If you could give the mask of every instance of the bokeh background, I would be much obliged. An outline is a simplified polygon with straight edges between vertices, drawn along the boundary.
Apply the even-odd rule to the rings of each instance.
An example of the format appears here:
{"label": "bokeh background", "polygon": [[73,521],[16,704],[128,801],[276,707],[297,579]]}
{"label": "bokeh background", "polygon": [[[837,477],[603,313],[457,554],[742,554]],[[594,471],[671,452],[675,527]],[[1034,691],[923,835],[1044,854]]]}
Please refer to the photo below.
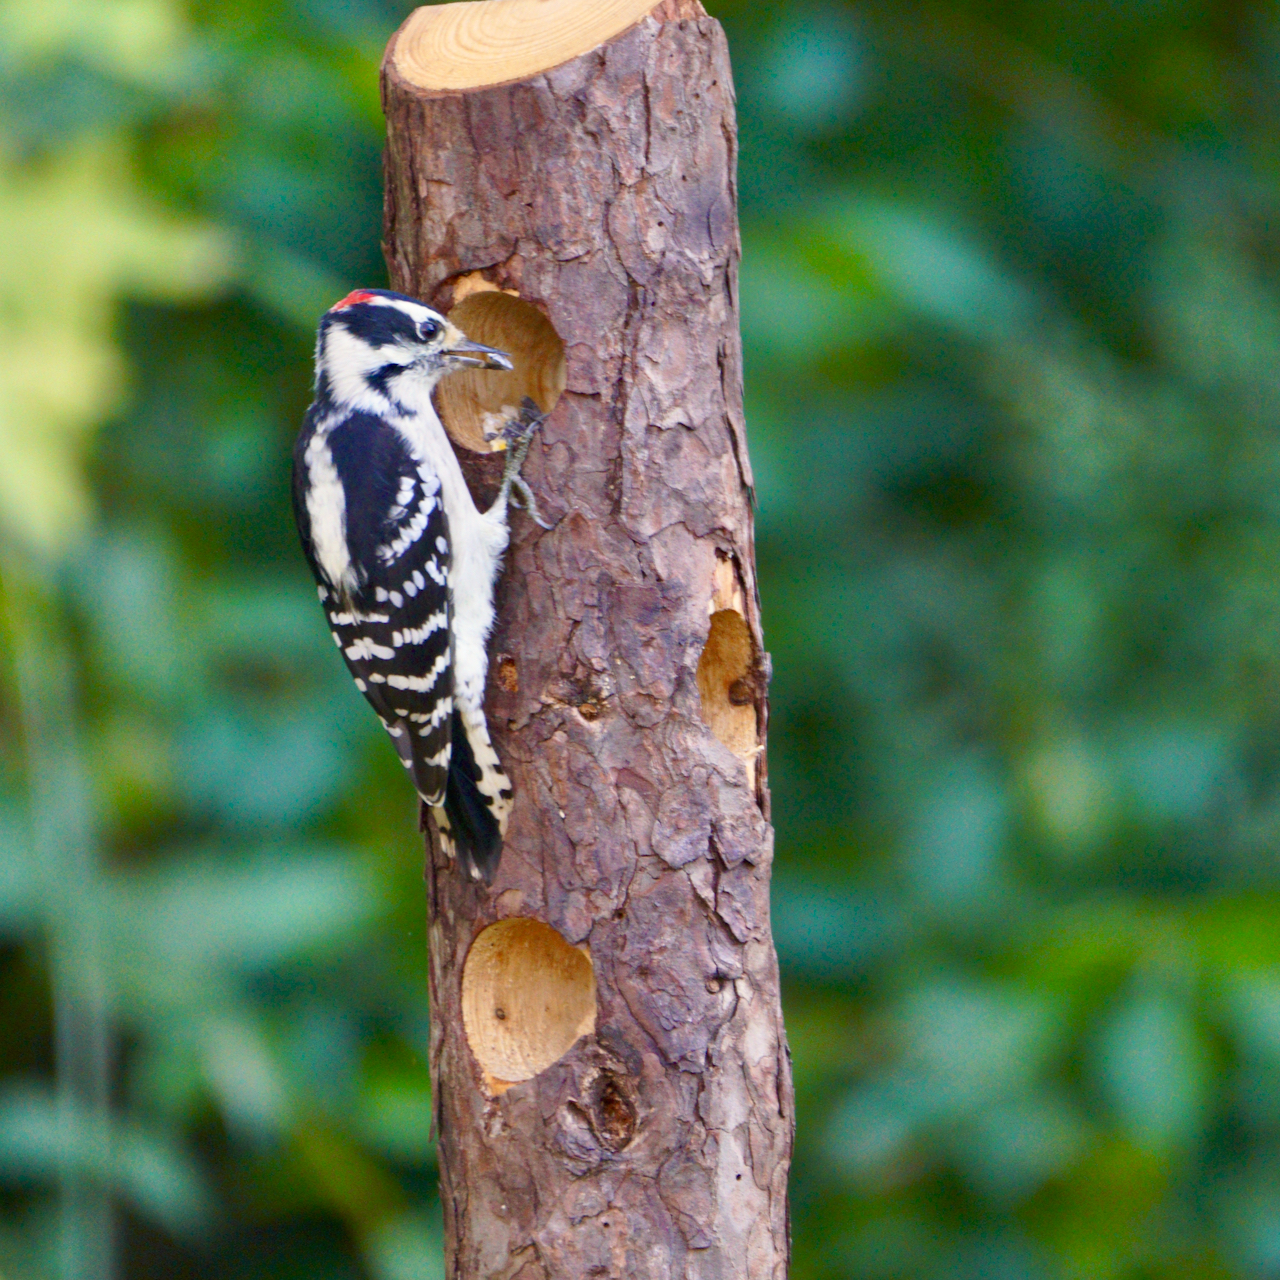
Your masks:
{"label": "bokeh background", "polygon": [[[713,1],[731,36],[740,101],[744,319],[750,435],[759,484],[759,562],[775,675],[770,756],[779,839],[774,901],[800,1113],[793,1193],[796,1280],[1181,1280],[1280,1276],[1280,10],[1260,0],[953,0],[952,4]],[[329,645],[289,522],[287,450],[307,399],[312,324],[349,287],[381,283],[377,57],[408,4],[392,0],[3,0],[0,18],[0,1269],[3,1280],[426,1280],[443,1275],[428,1110],[421,849],[402,772]]]}

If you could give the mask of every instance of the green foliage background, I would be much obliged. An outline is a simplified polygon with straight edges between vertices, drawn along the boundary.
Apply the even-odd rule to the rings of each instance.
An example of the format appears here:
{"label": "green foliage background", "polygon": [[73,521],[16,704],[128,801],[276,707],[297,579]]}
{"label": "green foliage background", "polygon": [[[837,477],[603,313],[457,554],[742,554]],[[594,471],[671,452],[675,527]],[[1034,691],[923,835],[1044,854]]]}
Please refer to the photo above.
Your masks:
{"label": "green foliage background", "polygon": [[[774,904],[800,1110],[793,1197],[797,1280],[1280,1277],[1280,133],[1280,16],[1258,0],[972,0],[941,4],[722,1],[740,91],[744,333],[767,636],[776,667],[770,756],[779,838]],[[318,312],[352,286],[380,283],[378,54],[408,5],[390,0],[3,0],[0,30],[0,1274],[8,1280],[180,1277],[424,1279],[442,1274],[428,1117],[421,853],[402,772],[332,653],[289,525],[286,454],[308,395],[311,330]],[[112,1249],[95,1187],[117,1206]]]}

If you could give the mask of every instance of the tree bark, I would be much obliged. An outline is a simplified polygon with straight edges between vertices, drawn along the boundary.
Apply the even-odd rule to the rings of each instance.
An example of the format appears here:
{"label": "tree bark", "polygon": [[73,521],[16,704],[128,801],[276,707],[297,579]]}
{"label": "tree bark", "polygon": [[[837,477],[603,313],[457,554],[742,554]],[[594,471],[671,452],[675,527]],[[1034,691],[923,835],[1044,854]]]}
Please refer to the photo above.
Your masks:
{"label": "tree bark", "polygon": [[[514,783],[515,803],[501,867],[491,890],[462,879],[429,836],[428,865],[432,1060],[448,1275],[462,1280],[785,1276],[789,1246],[786,1194],[794,1109],[767,903],[772,844],[763,753],[767,678],[754,565],[751,480],[742,410],[733,95],[725,36],[694,0],[667,0],[599,47],[513,83],[435,89],[406,51],[421,9],[390,42],[382,76],[388,126],[385,249],[393,286],[454,314],[468,335],[514,351],[516,373],[458,378],[440,408],[455,441],[485,448],[477,427],[527,393],[552,412],[537,434],[524,472],[554,528],[546,533],[517,510],[500,590],[486,706],[496,746]],[[492,496],[502,458],[458,450],[480,502]]]}

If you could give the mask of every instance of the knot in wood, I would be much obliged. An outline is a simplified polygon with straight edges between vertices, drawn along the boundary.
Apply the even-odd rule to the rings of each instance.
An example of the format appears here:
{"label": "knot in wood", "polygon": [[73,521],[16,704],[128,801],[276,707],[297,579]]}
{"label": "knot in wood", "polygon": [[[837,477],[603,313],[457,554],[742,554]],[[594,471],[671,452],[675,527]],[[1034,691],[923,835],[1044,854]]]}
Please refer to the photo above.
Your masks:
{"label": "knot in wood", "polygon": [[614,1154],[621,1152],[633,1139],[637,1126],[637,1110],[621,1077],[606,1072],[599,1077],[592,1087],[589,1114],[593,1132],[602,1147]]}

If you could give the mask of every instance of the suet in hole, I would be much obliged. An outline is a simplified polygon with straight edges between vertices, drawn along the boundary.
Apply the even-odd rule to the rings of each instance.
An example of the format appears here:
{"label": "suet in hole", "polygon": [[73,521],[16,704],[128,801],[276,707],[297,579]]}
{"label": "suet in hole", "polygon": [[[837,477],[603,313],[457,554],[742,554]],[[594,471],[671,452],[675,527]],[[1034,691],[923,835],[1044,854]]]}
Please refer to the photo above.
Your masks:
{"label": "suet in hole", "polygon": [[593,964],[585,951],[569,944],[552,926],[530,918],[509,918],[486,927],[472,943],[462,973],[462,1009],[465,1034],[491,1094],[499,1094],[515,1083],[532,1078],[561,1058],[579,1038],[595,1031],[596,993]]}
{"label": "suet in hole", "polygon": [[745,600],[733,561],[718,553],[710,616],[708,637],[697,667],[697,680],[703,717],[717,738],[744,763],[753,786],[759,745],[757,713],[759,668],[754,642],[745,617]]}
{"label": "suet in hole", "polygon": [[470,339],[506,352],[514,362],[512,371],[465,370],[442,380],[436,392],[436,404],[443,424],[457,445],[479,453],[503,449],[502,428],[517,419],[523,399],[530,398],[544,414],[551,411],[564,389],[566,377],[564,345],[551,323],[533,304],[471,277],[464,277],[465,290],[455,285],[455,297],[459,297],[448,316]]}

